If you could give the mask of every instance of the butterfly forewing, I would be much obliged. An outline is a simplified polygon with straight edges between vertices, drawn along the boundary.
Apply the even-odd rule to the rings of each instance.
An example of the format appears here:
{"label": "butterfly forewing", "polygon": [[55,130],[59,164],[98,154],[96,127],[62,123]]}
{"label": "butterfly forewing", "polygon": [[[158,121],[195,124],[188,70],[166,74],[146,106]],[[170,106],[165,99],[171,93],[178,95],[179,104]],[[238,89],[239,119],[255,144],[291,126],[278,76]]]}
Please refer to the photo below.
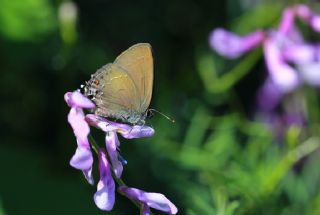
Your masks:
{"label": "butterfly forewing", "polygon": [[139,103],[139,112],[145,112],[149,105],[152,96],[153,80],[153,60],[151,48],[150,44],[146,43],[138,43],[122,53],[121,55],[117,57],[114,63],[125,70],[129,74],[133,81],[136,87],[136,90],[138,94],[136,98]]}

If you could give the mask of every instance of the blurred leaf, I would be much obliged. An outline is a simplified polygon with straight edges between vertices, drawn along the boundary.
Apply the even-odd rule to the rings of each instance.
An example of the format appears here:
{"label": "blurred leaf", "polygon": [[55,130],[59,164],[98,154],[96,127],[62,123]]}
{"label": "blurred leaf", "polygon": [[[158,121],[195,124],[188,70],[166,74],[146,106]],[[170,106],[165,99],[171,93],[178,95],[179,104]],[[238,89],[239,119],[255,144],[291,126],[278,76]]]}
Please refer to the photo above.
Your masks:
{"label": "blurred leaf", "polygon": [[279,162],[271,169],[270,170],[268,177],[261,178],[262,180],[262,193],[267,194],[271,193],[284,177],[285,175],[295,163],[305,156],[306,156],[313,152],[320,147],[320,142],[318,138],[312,137],[311,137],[300,145],[295,148],[291,150],[282,158],[280,162]]}
{"label": "blurred leaf", "polygon": [[38,41],[42,36],[46,35],[54,30],[56,26],[56,20],[53,9],[51,3],[47,0],[26,0],[22,1],[8,0],[0,0],[0,32],[6,37],[11,40],[24,41]]}
{"label": "blurred leaf", "polygon": [[304,180],[293,172],[291,170],[287,175],[282,184],[283,184],[284,189],[286,192],[288,197],[292,203],[302,205],[307,203],[309,199],[309,194]]}
{"label": "blurred leaf", "polygon": [[286,141],[289,148],[290,149],[291,149],[298,145],[299,141],[299,137],[301,134],[301,127],[299,126],[293,126],[295,125],[291,126],[287,129],[286,136]]}
{"label": "blurred leaf", "polygon": [[0,215],[6,215],[4,211],[3,206],[0,198]]}
{"label": "blurred leaf", "polygon": [[229,202],[229,196],[228,196],[225,188],[220,187],[220,188],[213,189],[216,190],[212,193],[214,193],[215,204],[217,209],[217,215],[231,215],[235,214],[235,210],[240,206],[238,201],[233,201]]}
{"label": "blurred leaf", "polygon": [[59,22],[60,32],[62,39],[66,45],[71,45],[75,43],[77,38],[77,34],[76,27],[78,15],[78,10],[76,4],[70,1],[66,1],[61,3],[58,10],[58,14]]}
{"label": "blurred leaf", "polygon": [[203,140],[204,135],[208,128],[211,120],[211,117],[203,107],[199,107],[196,111],[191,120],[191,122],[188,131],[187,131],[183,145],[184,147],[188,147],[192,146],[196,147],[201,145],[201,143]]}
{"label": "blurred leaf", "polygon": [[278,19],[279,18],[284,5],[283,2],[271,2],[273,3],[269,3],[259,4],[258,6],[251,10],[247,11],[242,15],[236,19],[234,21],[231,25],[231,30],[240,34],[246,34],[252,31],[256,31],[258,29],[269,28],[274,25],[274,24]]}
{"label": "blurred leaf", "polygon": [[317,151],[309,157],[308,158],[302,171],[302,178],[306,186],[310,198],[319,195],[320,191],[320,177],[319,158],[319,151]]}
{"label": "blurred leaf", "polygon": [[248,73],[249,73],[258,60],[261,58],[262,54],[261,50],[258,49],[251,52],[232,69],[230,71],[226,72],[220,77],[218,77],[218,72],[215,65],[214,59],[211,54],[208,53],[199,55],[196,60],[197,66],[197,70],[202,80],[207,91],[213,93],[220,93],[229,90],[240,80]]}

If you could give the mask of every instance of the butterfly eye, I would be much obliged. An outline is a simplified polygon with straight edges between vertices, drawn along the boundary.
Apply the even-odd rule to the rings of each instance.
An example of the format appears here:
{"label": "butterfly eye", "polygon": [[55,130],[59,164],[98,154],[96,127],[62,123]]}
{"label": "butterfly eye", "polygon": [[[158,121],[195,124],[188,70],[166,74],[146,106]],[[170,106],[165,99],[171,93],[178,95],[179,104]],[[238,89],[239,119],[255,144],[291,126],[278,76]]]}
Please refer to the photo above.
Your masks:
{"label": "butterfly eye", "polygon": [[99,85],[100,81],[99,83],[99,80],[95,79],[97,80],[94,80],[94,84],[97,85]]}

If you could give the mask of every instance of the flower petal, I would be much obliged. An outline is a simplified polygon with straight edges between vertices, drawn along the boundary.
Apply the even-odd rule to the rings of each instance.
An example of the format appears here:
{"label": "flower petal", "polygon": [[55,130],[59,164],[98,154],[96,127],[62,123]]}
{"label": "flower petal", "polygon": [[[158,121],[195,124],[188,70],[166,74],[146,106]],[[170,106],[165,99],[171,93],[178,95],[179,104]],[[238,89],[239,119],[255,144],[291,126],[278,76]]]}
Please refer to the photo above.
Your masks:
{"label": "flower petal", "polygon": [[292,62],[296,64],[309,62],[314,60],[317,56],[317,50],[315,47],[315,46],[308,44],[298,44],[296,45],[291,45],[283,49],[282,53],[285,60],[291,61]]}
{"label": "flower petal", "polygon": [[148,137],[153,136],[155,132],[153,128],[146,126],[135,125],[133,126],[126,124],[113,122],[101,117],[91,114],[86,115],[86,119],[89,124],[99,128],[105,132],[116,131],[121,134],[124,138],[130,139],[137,138]]}
{"label": "flower petal", "polygon": [[106,133],[105,142],[106,140],[106,147],[111,161],[114,172],[117,178],[120,178],[123,170],[123,166],[121,161],[118,158],[118,153],[117,148],[119,147],[120,143],[118,139],[117,135],[115,131],[111,131]]}
{"label": "flower petal", "polygon": [[95,108],[95,104],[93,102],[78,91],[73,91],[75,92],[67,92],[64,96],[64,98],[69,107],[89,108]]}
{"label": "flower petal", "polygon": [[294,15],[295,17],[294,10],[291,8],[287,8],[283,11],[282,16],[282,18],[279,25],[279,31],[280,31],[285,34],[289,34],[294,26]]}
{"label": "flower petal", "polygon": [[320,62],[310,62],[312,63],[302,64],[298,65],[298,68],[301,73],[302,78],[309,84],[313,86],[315,86],[320,87]]}
{"label": "flower petal", "polygon": [[313,28],[316,32],[320,32],[320,16],[316,15],[308,6],[301,4],[299,4],[295,6],[295,10],[297,15],[298,16]]}
{"label": "flower petal", "polygon": [[153,136],[155,132],[153,128],[146,126],[140,126],[136,125],[130,128],[132,129],[129,130],[119,129],[118,131],[124,138],[129,139],[137,138],[148,137]]}
{"label": "flower petal", "polygon": [[135,200],[137,200],[145,204],[149,207],[165,212],[169,214],[175,214],[179,211],[178,210],[174,204],[166,198],[163,194],[157,193],[149,193],[135,188],[131,188],[124,186],[118,187],[118,191],[129,198]]}
{"label": "flower petal", "polygon": [[75,168],[83,171],[84,174],[88,182],[93,185],[94,181],[93,182],[92,171],[93,157],[90,149],[89,149],[85,147],[78,147],[75,153],[71,159],[70,161],[70,165]]}
{"label": "flower petal", "polygon": [[217,51],[220,55],[231,58],[236,58],[240,56],[244,53],[256,47],[260,44],[261,44],[265,36],[264,32],[262,31],[258,31],[248,34],[247,36],[241,37],[233,33],[220,28],[218,28],[211,33],[209,37],[209,43],[211,47]]}
{"label": "flower petal", "polygon": [[148,205],[144,204],[143,203],[141,211],[141,215],[151,215],[150,207]]}
{"label": "flower petal", "polygon": [[320,16],[313,16],[310,22],[310,24],[314,31],[315,30],[316,32],[320,32]]}
{"label": "flower petal", "polygon": [[70,161],[70,165],[75,168],[81,170],[85,170],[91,168],[93,163],[93,157],[90,149],[89,149],[82,147],[78,147],[74,155],[73,156]]}
{"label": "flower petal", "polygon": [[260,110],[265,111],[271,111],[275,109],[280,102],[281,99],[283,95],[281,92],[281,90],[279,90],[277,85],[273,84],[275,83],[269,79],[267,79],[267,80],[259,91],[258,90],[257,97],[257,102]]}
{"label": "flower petal", "polygon": [[90,131],[90,130],[89,126],[85,120],[85,117],[82,109],[80,108],[71,108],[71,109],[68,115],[68,121],[72,128],[77,139],[78,145],[81,146],[89,148],[90,147],[89,144],[87,137]]}
{"label": "flower petal", "polygon": [[299,78],[297,74],[297,71],[295,70],[284,61],[283,58],[280,48],[278,46],[276,38],[271,37],[264,42],[264,50],[266,63],[272,80],[281,90],[281,91],[286,93],[294,90],[299,84],[300,83]]}
{"label": "flower petal", "polygon": [[100,150],[99,153],[99,164],[100,180],[98,183],[97,187],[97,191],[94,195],[94,199],[95,203],[99,209],[103,210],[108,211],[112,210],[115,200],[115,184],[113,179],[111,173],[108,161],[106,157],[106,155],[104,151]]}

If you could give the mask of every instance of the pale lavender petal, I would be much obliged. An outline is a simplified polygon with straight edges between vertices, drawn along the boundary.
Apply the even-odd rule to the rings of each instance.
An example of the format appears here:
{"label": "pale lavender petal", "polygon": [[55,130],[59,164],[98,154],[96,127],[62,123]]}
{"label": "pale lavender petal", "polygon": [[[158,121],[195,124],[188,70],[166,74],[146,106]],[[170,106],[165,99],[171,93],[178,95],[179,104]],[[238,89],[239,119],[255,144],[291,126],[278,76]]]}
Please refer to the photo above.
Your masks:
{"label": "pale lavender petal", "polygon": [[88,114],[86,117],[86,121],[91,125],[96,127],[99,128],[105,132],[116,131],[120,130],[124,132],[129,131],[132,129],[132,126],[122,123],[118,123],[110,121],[105,118],[92,114]]}
{"label": "pale lavender petal", "polygon": [[136,126],[138,125],[131,127],[131,130],[121,130],[117,131],[125,138],[130,139],[136,138],[149,137],[153,136],[155,132],[153,128],[146,126]]}
{"label": "pale lavender petal", "polygon": [[320,16],[313,16],[313,17],[310,22],[310,25],[313,29],[314,30],[317,32],[320,32]]}
{"label": "pale lavender petal", "polygon": [[165,212],[169,214],[175,214],[179,211],[178,210],[175,205],[162,194],[158,193],[149,193],[135,188],[131,188],[124,186],[118,187],[118,191],[129,198],[135,200],[137,200],[145,204],[149,207]]}
{"label": "pale lavender petal", "polygon": [[301,4],[300,4],[295,7],[295,8],[297,15],[298,16],[312,27],[314,31],[320,32],[320,16],[316,15],[308,6]]}
{"label": "pale lavender petal", "polygon": [[265,35],[263,31],[258,31],[251,33],[247,36],[241,37],[233,33],[220,28],[218,28],[211,33],[209,37],[209,43],[211,47],[217,51],[220,55],[231,58],[236,58],[240,56],[246,52],[256,47],[261,44],[265,37]]}
{"label": "pale lavender petal", "polygon": [[315,53],[315,59],[316,61],[320,61],[320,44],[316,44],[314,45]]}
{"label": "pale lavender petal", "polygon": [[73,156],[70,161],[70,165],[75,168],[80,170],[84,170],[89,169],[91,168],[93,163],[93,159],[92,155],[91,150],[83,147],[78,147],[74,155]]}
{"label": "pale lavender petal", "polygon": [[297,71],[295,70],[284,61],[283,58],[280,48],[278,46],[276,39],[272,38],[268,39],[264,42],[264,50],[266,63],[272,80],[279,88],[283,92],[290,92],[294,90],[299,84],[299,78],[297,74]]}
{"label": "pale lavender petal", "polygon": [[282,96],[283,96],[282,92],[278,88],[270,79],[267,79],[267,80],[259,91],[258,90],[257,97],[257,103],[259,107],[260,110],[265,111],[271,111],[275,109],[281,100]]}
{"label": "pale lavender petal", "polygon": [[64,96],[64,98],[69,107],[87,108],[95,108],[95,104],[93,102],[78,91],[73,91],[75,92],[67,92]]}
{"label": "pale lavender petal", "polygon": [[294,15],[295,17],[294,10],[292,8],[288,8],[284,10],[282,14],[282,18],[279,25],[279,31],[285,34],[289,34],[292,30],[294,26]]}
{"label": "pale lavender petal", "polygon": [[282,51],[283,58],[288,61],[292,62],[296,64],[309,62],[314,60],[317,56],[317,51],[315,48],[315,46],[308,44],[299,44],[295,45],[291,45],[287,47],[283,50]]}
{"label": "pale lavender petal", "polygon": [[87,137],[90,131],[89,125],[88,124],[85,120],[85,117],[82,109],[80,108],[71,108],[71,109],[68,115],[68,121],[72,128],[77,140],[79,146],[90,148],[89,143]]}
{"label": "pale lavender petal", "polygon": [[313,13],[308,6],[307,6],[303,4],[297,4],[294,8],[295,11],[297,15],[298,16],[302,19],[308,21],[313,14]]}
{"label": "pale lavender petal", "polygon": [[302,126],[304,125],[306,121],[304,116],[302,115],[304,114],[294,113],[287,113],[282,117],[283,119],[283,120],[287,126]]}
{"label": "pale lavender petal", "polygon": [[146,126],[142,126],[136,125],[132,126],[127,124],[113,122],[101,117],[91,114],[86,115],[86,120],[89,124],[99,128],[105,132],[115,131],[119,133],[125,138],[129,139],[147,137],[153,136],[155,132],[153,128]]}
{"label": "pale lavender petal", "polygon": [[71,159],[70,161],[70,165],[75,168],[83,171],[84,174],[87,180],[90,184],[93,184],[92,170],[93,158],[90,148],[89,149],[85,147],[78,147],[75,153]]}
{"label": "pale lavender petal", "polygon": [[93,114],[87,114],[85,118],[89,125],[95,126],[96,127],[104,131],[105,132],[112,131],[107,127],[110,125],[110,121],[109,121],[106,119]]}
{"label": "pale lavender petal", "polygon": [[106,140],[106,147],[112,164],[113,170],[117,178],[120,178],[123,170],[123,166],[121,162],[118,158],[118,153],[117,148],[119,147],[120,143],[118,139],[117,135],[115,131],[111,131],[106,133],[105,142]]}
{"label": "pale lavender petal", "polygon": [[99,209],[103,210],[108,211],[112,210],[115,200],[115,184],[113,179],[111,173],[108,161],[106,157],[106,155],[104,151],[100,150],[99,153],[99,164],[100,180],[98,183],[97,187],[97,191],[94,195],[94,199],[95,203]]}
{"label": "pale lavender petal", "polygon": [[310,62],[312,63],[302,64],[298,65],[298,69],[301,73],[301,75],[304,80],[304,81],[313,86],[315,86],[320,87],[320,62]]}
{"label": "pale lavender petal", "polygon": [[94,185],[94,180],[92,174],[92,168],[91,168],[87,170],[84,170],[82,171],[84,175],[84,176],[90,185]]}
{"label": "pale lavender petal", "polygon": [[145,204],[143,204],[142,207],[141,211],[141,215],[151,215],[150,207]]}
{"label": "pale lavender petal", "polygon": [[283,43],[283,46],[286,47],[293,45],[302,44],[306,43],[305,42],[304,38],[302,34],[296,26],[294,25],[292,28],[292,30],[286,34],[284,34],[279,31],[277,34],[282,35],[283,39],[279,42]]}

